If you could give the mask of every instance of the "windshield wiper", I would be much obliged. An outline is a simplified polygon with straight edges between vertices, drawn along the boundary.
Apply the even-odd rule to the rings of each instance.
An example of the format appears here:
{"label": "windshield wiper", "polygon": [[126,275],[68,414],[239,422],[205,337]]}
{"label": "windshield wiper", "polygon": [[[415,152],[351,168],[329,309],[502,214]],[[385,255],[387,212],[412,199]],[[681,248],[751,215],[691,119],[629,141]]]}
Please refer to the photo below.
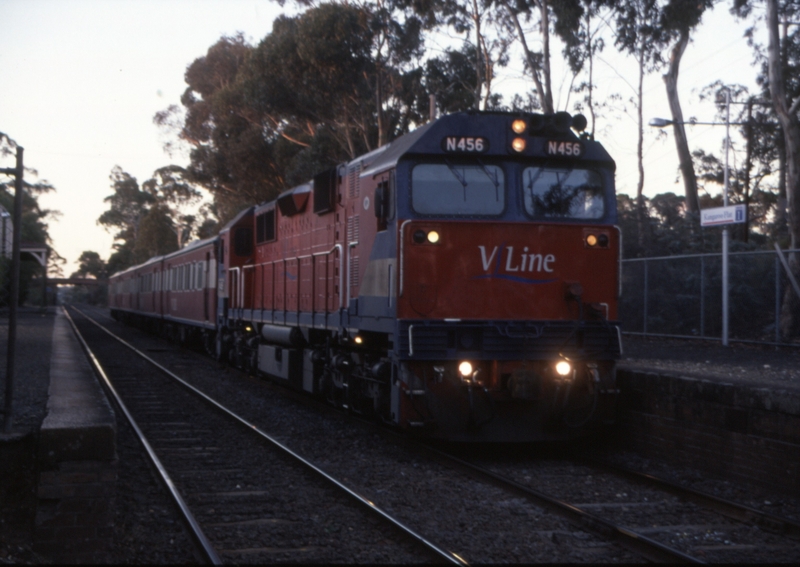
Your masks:
{"label": "windshield wiper", "polygon": [[457,179],[462,185],[464,193],[463,196],[465,202],[467,200],[466,189],[468,185],[465,177],[456,170],[455,166],[451,164],[448,160],[445,160],[446,165],[447,165],[451,172]]}
{"label": "windshield wiper", "polygon": [[477,161],[485,175],[486,175],[494,185],[496,190],[496,200],[500,199],[499,198],[499,182],[497,178],[497,171],[490,172],[482,160],[478,159]]}

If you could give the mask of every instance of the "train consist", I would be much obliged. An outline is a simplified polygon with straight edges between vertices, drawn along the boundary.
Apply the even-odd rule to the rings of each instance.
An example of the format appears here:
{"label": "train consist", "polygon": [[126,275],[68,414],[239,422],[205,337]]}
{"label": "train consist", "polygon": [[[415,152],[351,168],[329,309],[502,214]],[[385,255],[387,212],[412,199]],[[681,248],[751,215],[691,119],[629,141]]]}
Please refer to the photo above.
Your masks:
{"label": "train consist", "polygon": [[326,399],[333,404],[436,438],[458,441],[505,442],[567,439],[583,435],[600,423],[612,420],[616,403],[615,362],[622,351],[617,309],[620,286],[620,233],[617,227],[613,161],[600,144],[581,133],[587,124],[583,115],[469,112],[443,116],[377,150],[325,172],[269,201],[242,211],[214,238],[194,242],[182,249],[111,276],[109,304],[115,317],[147,326],[179,340],[200,340],[215,357]]}

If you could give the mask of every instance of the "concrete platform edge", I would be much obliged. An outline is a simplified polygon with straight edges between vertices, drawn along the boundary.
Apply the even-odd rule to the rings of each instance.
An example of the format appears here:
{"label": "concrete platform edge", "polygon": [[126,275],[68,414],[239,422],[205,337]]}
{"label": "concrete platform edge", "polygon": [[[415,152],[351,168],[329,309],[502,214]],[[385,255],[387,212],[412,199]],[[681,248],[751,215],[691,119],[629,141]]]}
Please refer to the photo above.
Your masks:
{"label": "concrete platform edge", "polygon": [[780,390],[656,372],[619,368],[618,383],[621,392],[618,419],[615,429],[617,443],[621,448],[635,451],[646,456],[753,483],[800,494],[800,394],[794,391]]}
{"label": "concrete platform edge", "polygon": [[40,431],[37,451],[39,478],[37,490],[38,498],[34,537],[34,550],[58,562],[77,563],[104,563],[113,532],[113,511],[117,477],[116,416],[63,311],[58,310],[54,324],[47,412]]}

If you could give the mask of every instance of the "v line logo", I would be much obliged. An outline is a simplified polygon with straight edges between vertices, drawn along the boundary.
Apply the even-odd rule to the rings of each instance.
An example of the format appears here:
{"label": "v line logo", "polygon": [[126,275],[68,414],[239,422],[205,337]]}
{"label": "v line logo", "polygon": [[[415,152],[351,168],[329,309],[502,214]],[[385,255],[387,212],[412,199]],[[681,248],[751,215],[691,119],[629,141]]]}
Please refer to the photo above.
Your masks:
{"label": "v line logo", "polygon": [[529,249],[525,247],[519,252],[515,253],[514,247],[503,245],[493,247],[490,251],[486,246],[478,245],[482,268],[486,274],[475,276],[471,279],[501,279],[528,284],[542,284],[554,282],[557,278],[540,279],[523,276],[524,274],[535,273],[553,273],[556,257],[552,254],[534,254],[528,253]]}

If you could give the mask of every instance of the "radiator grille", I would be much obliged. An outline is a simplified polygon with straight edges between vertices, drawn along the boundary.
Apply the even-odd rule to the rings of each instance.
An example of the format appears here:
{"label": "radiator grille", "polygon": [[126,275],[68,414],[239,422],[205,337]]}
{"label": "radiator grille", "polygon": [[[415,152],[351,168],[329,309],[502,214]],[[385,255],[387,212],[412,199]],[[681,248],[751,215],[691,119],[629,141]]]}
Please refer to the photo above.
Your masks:
{"label": "radiator grille", "polygon": [[[616,358],[621,354],[617,325],[589,322],[579,325],[574,322],[463,322],[457,323],[400,321],[398,332],[398,353],[401,357],[419,360],[433,360],[467,356],[482,360],[497,360],[544,359],[551,358],[560,352],[568,356],[585,356],[600,359]],[[409,355],[411,345],[408,328],[412,324],[413,355]]]}

